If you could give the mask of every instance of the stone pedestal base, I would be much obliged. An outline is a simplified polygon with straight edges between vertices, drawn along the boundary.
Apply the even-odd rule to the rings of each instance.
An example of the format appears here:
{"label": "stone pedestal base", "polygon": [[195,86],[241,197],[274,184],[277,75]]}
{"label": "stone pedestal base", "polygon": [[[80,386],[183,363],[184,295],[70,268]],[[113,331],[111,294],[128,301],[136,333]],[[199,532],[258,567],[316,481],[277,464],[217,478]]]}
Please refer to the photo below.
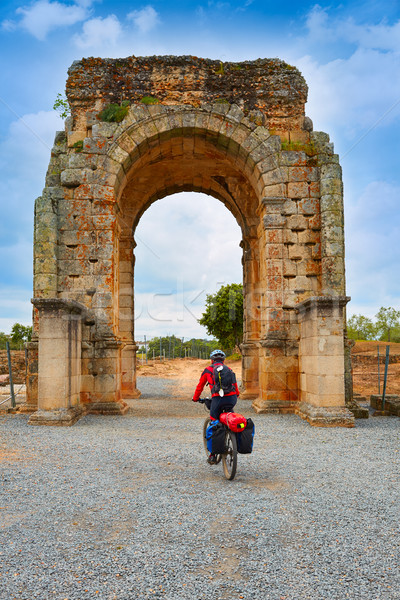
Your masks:
{"label": "stone pedestal base", "polygon": [[353,414],[356,419],[369,418],[369,412],[368,408],[360,406],[357,401],[353,399],[348,402],[346,402],[346,408]]}
{"label": "stone pedestal base", "polygon": [[24,414],[31,414],[37,411],[37,405],[27,403],[23,403],[18,409],[18,412]]}
{"label": "stone pedestal base", "polygon": [[244,391],[240,391],[240,399],[243,400],[256,400],[258,394],[254,392],[248,391],[250,392]]}
{"label": "stone pedestal base", "polygon": [[301,402],[299,406],[297,407],[296,412],[299,416],[308,422],[311,426],[328,427],[354,427],[355,423],[354,415],[344,407],[341,406],[337,407],[317,407],[305,402]]}
{"label": "stone pedestal base", "polygon": [[115,415],[124,415],[129,410],[129,406],[123,401],[116,402],[97,402],[87,406],[87,414]]}
{"label": "stone pedestal base", "polygon": [[123,383],[121,391],[121,395],[123,399],[136,399],[140,397],[141,395],[141,391],[134,386],[129,386]]}
{"label": "stone pedestal base", "polygon": [[72,408],[46,411],[44,410],[39,410],[32,414],[28,422],[31,425],[42,425],[65,426],[71,426],[78,421],[80,417],[86,414],[86,410],[79,406]]}
{"label": "stone pedestal base", "polygon": [[279,400],[265,400],[258,398],[252,403],[252,408],[259,414],[266,414],[270,413],[283,414],[292,414],[296,412],[297,403],[289,401],[283,402]]}

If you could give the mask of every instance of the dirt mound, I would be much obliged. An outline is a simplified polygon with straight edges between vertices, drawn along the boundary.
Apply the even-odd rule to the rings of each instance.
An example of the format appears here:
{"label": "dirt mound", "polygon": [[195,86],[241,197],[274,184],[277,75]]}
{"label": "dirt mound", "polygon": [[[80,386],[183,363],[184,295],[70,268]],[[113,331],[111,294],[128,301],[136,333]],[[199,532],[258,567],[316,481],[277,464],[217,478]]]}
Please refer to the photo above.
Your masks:
{"label": "dirt mound", "polygon": [[[383,389],[383,382],[385,363],[386,345],[390,346],[388,373],[386,392],[388,394],[400,394],[400,343],[392,343],[372,341],[357,341],[352,349],[353,381],[353,386],[354,392],[365,396],[382,393]],[[379,348],[379,369],[378,366],[378,346]]]}
{"label": "dirt mound", "polygon": [[[352,349],[352,355],[369,354],[377,356],[377,349],[379,345],[379,349],[380,355],[384,355],[388,342],[376,341],[356,341],[356,342]],[[390,349],[390,355],[400,355],[400,343],[394,343],[389,343]]]}
{"label": "dirt mound", "polygon": [[[21,384],[25,383],[25,351],[13,350],[11,353],[11,359],[13,379],[14,384]],[[0,385],[9,385],[9,380],[8,373],[9,375],[7,354],[6,350],[0,350]]]}

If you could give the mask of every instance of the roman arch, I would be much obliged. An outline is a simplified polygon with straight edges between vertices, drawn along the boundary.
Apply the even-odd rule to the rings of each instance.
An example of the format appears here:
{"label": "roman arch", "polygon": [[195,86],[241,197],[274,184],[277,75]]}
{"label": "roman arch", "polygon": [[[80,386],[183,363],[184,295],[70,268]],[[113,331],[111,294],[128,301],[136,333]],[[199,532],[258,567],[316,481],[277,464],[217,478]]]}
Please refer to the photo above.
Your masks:
{"label": "roman arch", "polygon": [[297,413],[314,426],[353,426],[354,418],[345,403],[345,304],[343,199],[340,163],[327,134],[312,131],[312,121],[304,115],[308,87],[297,69],[275,58],[234,64],[189,57],[131,57],[124,59],[84,59],[71,66],[66,88],[71,111],[64,131],[56,134],[43,194],[35,203],[34,280],[34,336],[29,348],[27,411],[32,424],[72,425],[83,413],[123,414],[127,407],[124,399],[137,397],[133,302],[135,229],[143,212],[152,202],[179,191],[199,191],[216,197],[232,212],[242,230],[244,298],[243,393],[258,412]]}

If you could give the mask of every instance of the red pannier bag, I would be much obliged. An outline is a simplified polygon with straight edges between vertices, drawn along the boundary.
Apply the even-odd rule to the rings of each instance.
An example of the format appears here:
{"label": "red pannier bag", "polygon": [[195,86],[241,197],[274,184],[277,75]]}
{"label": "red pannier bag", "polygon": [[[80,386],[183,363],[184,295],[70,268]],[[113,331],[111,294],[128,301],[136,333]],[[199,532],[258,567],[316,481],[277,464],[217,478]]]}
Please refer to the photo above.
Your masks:
{"label": "red pannier bag", "polygon": [[227,425],[230,430],[237,433],[242,431],[246,428],[247,422],[246,418],[242,415],[238,413],[230,412],[232,413],[222,413],[219,418],[219,421],[224,424]]}

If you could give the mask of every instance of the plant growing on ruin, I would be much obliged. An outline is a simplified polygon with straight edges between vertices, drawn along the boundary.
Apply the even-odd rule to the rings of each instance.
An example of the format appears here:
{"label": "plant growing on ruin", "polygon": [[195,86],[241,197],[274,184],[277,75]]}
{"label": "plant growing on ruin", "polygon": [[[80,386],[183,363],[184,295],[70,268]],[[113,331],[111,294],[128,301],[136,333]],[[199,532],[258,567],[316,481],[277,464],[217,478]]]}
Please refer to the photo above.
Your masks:
{"label": "plant growing on ruin", "polygon": [[70,107],[67,99],[65,95],[58,93],[55,101],[53,105],[53,109],[57,112],[58,112],[60,117],[64,119],[66,119],[71,113]]}
{"label": "plant growing on ruin", "polygon": [[81,152],[83,149],[83,140],[79,140],[73,144],[73,147],[77,153]]}
{"label": "plant growing on ruin", "polygon": [[222,62],[220,62],[220,66],[219,67],[215,72],[215,74],[220,75],[224,75],[224,66]]}
{"label": "plant growing on ruin", "polygon": [[145,96],[139,101],[143,104],[148,105],[152,105],[157,104],[161,101],[157,98],[152,96]]}
{"label": "plant growing on ruin", "polygon": [[106,105],[104,109],[98,114],[98,119],[105,122],[115,122],[119,123],[127,116],[129,109],[131,103],[127,100],[121,102],[121,104],[113,103]]}

